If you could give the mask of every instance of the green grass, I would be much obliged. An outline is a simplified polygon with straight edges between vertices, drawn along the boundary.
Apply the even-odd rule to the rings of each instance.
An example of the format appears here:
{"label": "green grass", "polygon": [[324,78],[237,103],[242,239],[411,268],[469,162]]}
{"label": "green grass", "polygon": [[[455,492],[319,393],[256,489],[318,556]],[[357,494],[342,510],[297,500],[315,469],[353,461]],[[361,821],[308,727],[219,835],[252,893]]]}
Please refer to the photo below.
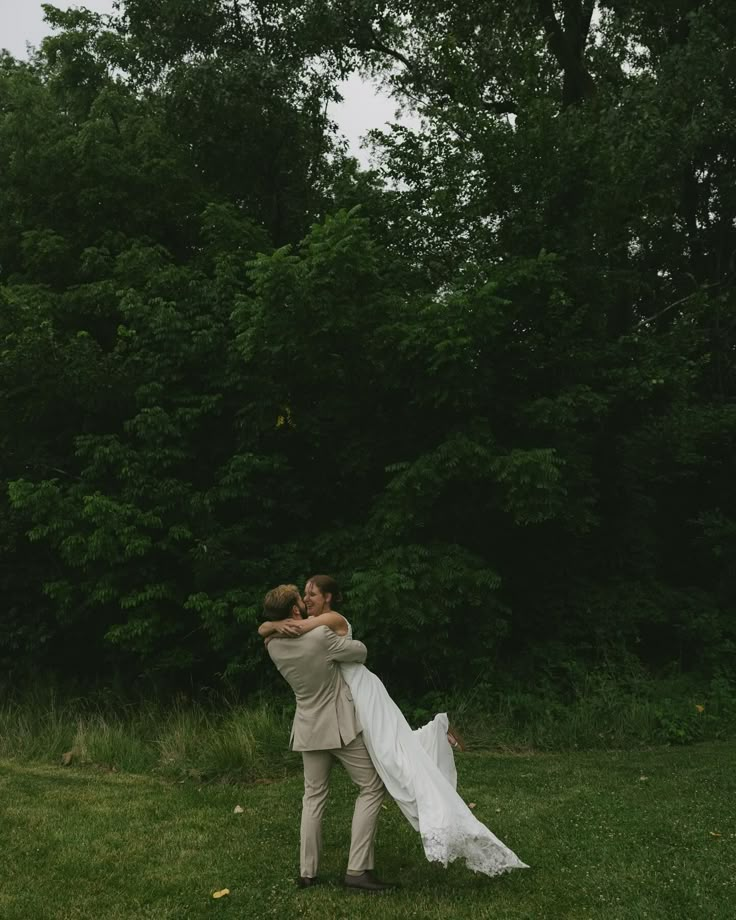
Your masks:
{"label": "green grass", "polygon": [[[105,689],[86,697],[58,696],[52,688],[36,687],[22,693],[0,687],[0,758],[56,764],[69,753],[74,765],[111,766],[121,772],[148,773],[167,778],[251,782],[258,778],[284,776],[300,767],[284,750],[294,705],[285,685],[283,696],[235,701],[214,692],[195,700],[180,696],[170,700],[125,698]],[[637,673],[618,677],[604,673],[588,675],[568,700],[555,693],[503,692],[479,685],[462,694],[430,693],[417,702],[404,701],[403,709],[413,725],[420,725],[440,711],[447,711],[473,750],[500,753],[522,752],[632,749],[667,743],[736,740],[736,683],[721,677],[702,685],[679,679],[653,681]]]}
{"label": "green grass", "polygon": [[[378,870],[384,877],[404,883],[401,892],[376,897],[346,892],[339,885],[346,859],[353,791],[341,768],[336,768],[326,822],[322,871],[324,886],[297,892],[292,882],[297,866],[301,781],[299,775],[281,775],[274,783],[206,784],[157,776],[117,773],[98,767],[61,767],[0,760],[0,916],[5,920],[179,920],[186,918],[396,918],[524,920],[655,920],[732,920],[736,913],[736,744],[715,743],[644,751],[514,755],[466,754],[458,756],[461,793],[477,805],[475,813],[532,867],[494,880],[476,876],[457,864],[446,870],[424,861],[418,840],[391,802],[382,814],[377,843]],[[230,896],[214,901],[211,892],[227,886]]]}
{"label": "green grass", "polygon": [[700,680],[678,674],[655,678],[632,666],[629,670],[602,670],[585,673],[567,685],[529,690],[518,687],[501,689],[479,683],[474,688],[449,698],[446,692],[429,693],[421,700],[405,700],[402,708],[415,725],[422,724],[437,712],[449,709],[475,750],[512,751],[559,751],[563,750],[628,749],[659,744],[686,744],[701,741],[722,741],[736,738],[736,681],[723,676]]}
{"label": "green grass", "polygon": [[127,703],[115,698],[57,700],[53,693],[36,693],[17,701],[12,697],[0,704],[0,758],[32,762],[59,763],[66,753],[75,765],[96,765],[124,772],[149,773],[173,779],[251,781],[264,776],[282,776],[295,769],[295,762],[285,749],[293,707],[291,700],[282,706],[229,704],[220,698],[211,706],[190,700],[180,700],[166,706],[152,700]]}

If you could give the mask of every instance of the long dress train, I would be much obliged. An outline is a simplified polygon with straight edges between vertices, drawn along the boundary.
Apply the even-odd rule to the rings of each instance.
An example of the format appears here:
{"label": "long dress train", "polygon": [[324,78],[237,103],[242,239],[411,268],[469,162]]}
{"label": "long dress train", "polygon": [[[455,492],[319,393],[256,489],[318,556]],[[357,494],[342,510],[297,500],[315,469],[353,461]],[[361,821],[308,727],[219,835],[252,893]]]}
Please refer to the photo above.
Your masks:
{"label": "long dress train", "polygon": [[517,868],[529,868],[512,851],[475,817],[456,790],[457,777],[452,749],[447,739],[448,717],[443,713],[417,731],[413,731],[378,677],[362,665],[341,663],[340,667],[350,690],[363,731],[363,738],[376,768],[390,794],[413,828],[419,832],[427,859],[447,865],[457,859],[463,859],[470,869],[492,876]]}

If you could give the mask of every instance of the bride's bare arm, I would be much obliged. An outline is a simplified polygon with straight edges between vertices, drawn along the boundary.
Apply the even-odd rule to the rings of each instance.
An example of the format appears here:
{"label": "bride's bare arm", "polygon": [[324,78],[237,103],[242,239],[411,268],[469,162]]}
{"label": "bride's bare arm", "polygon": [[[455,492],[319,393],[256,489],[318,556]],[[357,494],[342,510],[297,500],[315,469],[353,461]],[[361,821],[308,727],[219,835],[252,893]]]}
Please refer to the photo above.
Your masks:
{"label": "bride's bare arm", "polygon": [[298,629],[298,625],[300,621],[290,618],[279,621],[266,621],[259,626],[258,633],[262,638],[272,637],[277,635],[284,636],[296,636],[302,634]]}
{"label": "bride's bare arm", "polygon": [[321,626],[326,626],[334,631],[337,635],[346,636],[348,632],[348,623],[340,613],[330,611],[304,620],[300,620],[291,618],[280,621],[266,621],[259,626],[258,633],[263,638],[277,636],[296,637]]}
{"label": "bride's bare arm", "polygon": [[340,636],[346,636],[348,633],[348,625],[346,619],[340,614],[334,611],[330,611],[301,621],[295,621],[299,635],[321,626],[326,626]]}

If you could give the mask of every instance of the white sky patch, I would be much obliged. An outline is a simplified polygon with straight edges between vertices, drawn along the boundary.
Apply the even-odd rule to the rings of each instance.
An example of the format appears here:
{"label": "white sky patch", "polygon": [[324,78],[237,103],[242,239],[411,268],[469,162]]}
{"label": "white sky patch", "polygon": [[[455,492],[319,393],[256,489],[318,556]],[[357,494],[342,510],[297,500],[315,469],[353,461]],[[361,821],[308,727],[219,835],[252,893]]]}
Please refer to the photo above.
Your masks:
{"label": "white sky patch", "polygon": [[37,47],[43,38],[52,31],[43,19],[42,2],[49,2],[53,5],[63,9],[74,7],[83,7],[92,11],[102,13],[111,13],[113,9],[113,0],[91,0],[78,4],[66,3],[62,0],[0,0],[0,47],[7,49],[15,58],[25,58],[27,43]]}
{"label": "white sky patch", "polygon": [[[329,114],[348,141],[350,153],[358,159],[364,167],[368,167],[370,158],[369,150],[361,144],[361,140],[372,129],[385,127],[387,123],[393,121],[396,105],[377,85],[354,74],[341,84],[339,88],[344,101],[338,104],[331,104],[328,110]],[[26,57],[27,45],[39,46],[42,40],[51,30],[43,18],[42,0],[0,0],[0,48],[5,48],[15,57],[21,59]],[[83,3],[70,4],[60,0],[49,0],[54,5],[64,9],[74,6],[105,14],[113,13],[113,0],[87,0]]]}

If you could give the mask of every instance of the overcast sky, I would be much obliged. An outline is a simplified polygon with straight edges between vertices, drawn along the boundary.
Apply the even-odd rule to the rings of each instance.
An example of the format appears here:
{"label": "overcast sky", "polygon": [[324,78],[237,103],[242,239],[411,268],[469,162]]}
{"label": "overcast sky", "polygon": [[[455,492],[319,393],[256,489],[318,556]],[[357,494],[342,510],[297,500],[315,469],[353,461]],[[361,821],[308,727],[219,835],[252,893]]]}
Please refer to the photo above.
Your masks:
{"label": "overcast sky", "polygon": [[[377,93],[373,85],[354,76],[342,85],[341,92],[345,100],[342,104],[332,107],[330,113],[349,142],[351,151],[365,165],[368,161],[368,152],[360,148],[360,139],[368,130],[382,126],[394,117],[394,103],[383,95]],[[0,0],[0,47],[6,48],[17,58],[25,57],[27,43],[37,45],[50,30],[43,20],[42,0]],[[78,4],[71,4],[63,0],[54,0],[53,5],[64,8],[74,5],[104,13],[112,12],[114,0],[86,0]]]}

